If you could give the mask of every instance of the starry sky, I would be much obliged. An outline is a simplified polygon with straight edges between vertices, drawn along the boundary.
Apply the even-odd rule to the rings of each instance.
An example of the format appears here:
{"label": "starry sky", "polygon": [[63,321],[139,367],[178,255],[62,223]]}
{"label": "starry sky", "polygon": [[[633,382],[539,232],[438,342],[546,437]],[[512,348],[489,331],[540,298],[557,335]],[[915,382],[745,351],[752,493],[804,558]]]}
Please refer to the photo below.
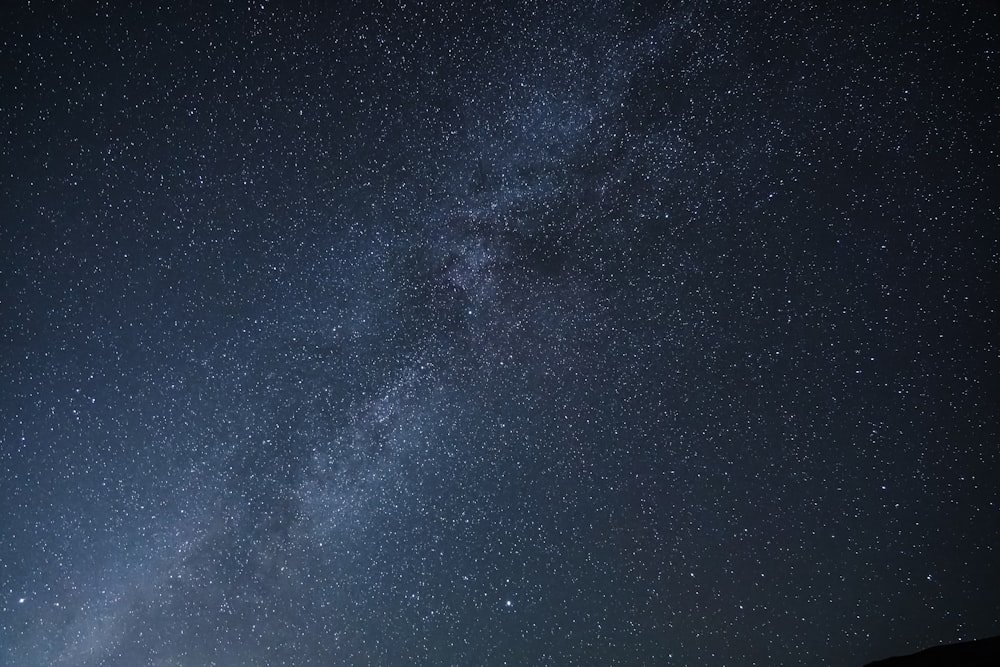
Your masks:
{"label": "starry sky", "polygon": [[1000,634],[1000,482],[998,305],[1000,252],[1000,11],[994,2],[506,2],[7,2],[0,15],[0,664],[22,667],[753,665],[853,665],[926,646]]}

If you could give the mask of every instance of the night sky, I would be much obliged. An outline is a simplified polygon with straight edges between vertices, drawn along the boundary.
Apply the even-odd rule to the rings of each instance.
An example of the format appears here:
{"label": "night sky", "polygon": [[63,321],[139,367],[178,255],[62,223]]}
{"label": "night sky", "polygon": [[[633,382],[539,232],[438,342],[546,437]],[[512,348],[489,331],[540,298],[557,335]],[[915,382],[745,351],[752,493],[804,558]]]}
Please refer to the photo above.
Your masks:
{"label": "night sky", "polygon": [[1000,634],[1000,122],[1000,9],[995,2],[432,2],[5,2],[0,15],[0,664],[14,667],[399,666],[852,665],[932,645]]}

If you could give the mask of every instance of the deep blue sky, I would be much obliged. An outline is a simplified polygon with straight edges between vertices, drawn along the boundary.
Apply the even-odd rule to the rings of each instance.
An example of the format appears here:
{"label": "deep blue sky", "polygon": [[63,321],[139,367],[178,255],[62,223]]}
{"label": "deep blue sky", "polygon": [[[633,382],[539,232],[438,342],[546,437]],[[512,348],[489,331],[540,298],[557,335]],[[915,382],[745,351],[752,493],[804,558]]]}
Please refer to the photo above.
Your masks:
{"label": "deep blue sky", "polygon": [[850,665],[939,643],[1000,634],[998,348],[1000,16],[990,2],[818,3],[659,3],[135,3],[16,3],[0,12],[0,664],[33,667],[261,665]]}

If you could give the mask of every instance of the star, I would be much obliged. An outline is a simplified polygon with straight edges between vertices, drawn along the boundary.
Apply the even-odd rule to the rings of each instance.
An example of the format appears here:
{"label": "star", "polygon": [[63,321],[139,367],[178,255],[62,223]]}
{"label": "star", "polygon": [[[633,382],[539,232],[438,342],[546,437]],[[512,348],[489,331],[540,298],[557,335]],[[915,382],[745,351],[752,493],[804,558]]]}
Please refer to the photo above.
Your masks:
{"label": "star", "polygon": [[[4,379],[0,541],[0,664],[192,664],[319,665],[578,664],[593,649],[603,664],[852,664],[995,630],[995,538],[984,522],[1000,503],[1000,452],[995,446],[995,249],[1000,239],[990,96],[1000,68],[992,54],[1000,29],[989,3],[962,3],[960,11],[879,2],[868,8],[758,2],[486,3],[307,3],[258,0],[237,7],[150,11],[138,2],[68,13],[53,3],[19,3],[0,25],[0,41],[16,66],[2,67],[0,362]],[[827,625],[800,623],[820,608]]]}

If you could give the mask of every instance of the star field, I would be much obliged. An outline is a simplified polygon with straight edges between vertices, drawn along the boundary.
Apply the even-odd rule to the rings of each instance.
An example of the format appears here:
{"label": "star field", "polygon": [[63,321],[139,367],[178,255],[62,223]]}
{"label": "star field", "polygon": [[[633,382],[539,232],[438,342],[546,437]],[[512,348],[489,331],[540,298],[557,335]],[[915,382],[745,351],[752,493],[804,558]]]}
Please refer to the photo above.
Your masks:
{"label": "star field", "polygon": [[883,5],[776,2],[251,3],[27,3],[0,9],[0,665],[35,667],[398,665],[848,665],[999,632],[1000,467],[998,331],[1000,18],[991,3],[923,2]]}

